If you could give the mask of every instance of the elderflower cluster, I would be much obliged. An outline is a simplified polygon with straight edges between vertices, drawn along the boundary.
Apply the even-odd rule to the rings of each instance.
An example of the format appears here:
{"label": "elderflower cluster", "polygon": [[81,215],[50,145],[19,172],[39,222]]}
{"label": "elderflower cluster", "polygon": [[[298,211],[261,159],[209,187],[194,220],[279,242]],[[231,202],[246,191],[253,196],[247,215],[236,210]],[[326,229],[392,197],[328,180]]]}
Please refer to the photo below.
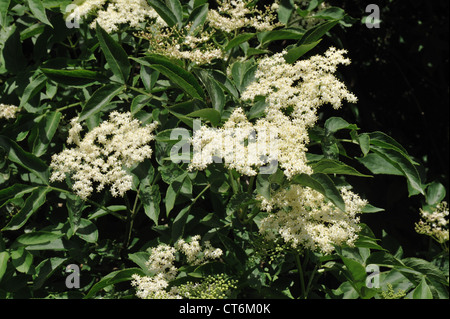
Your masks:
{"label": "elderflower cluster", "polygon": [[250,27],[255,29],[258,31],[269,31],[280,25],[279,23],[275,23],[276,15],[275,8],[278,6],[267,6],[264,11],[263,11],[251,6],[251,1],[247,0],[225,0],[221,1],[218,1],[218,10],[209,10],[207,19],[210,25],[214,28],[229,33],[244,28]]}
{"label": "elderflower cluster", "polygon": [[306,127],[312,127],[317,120],[317,109],[324,104],[330,104],[336,109],[340,108],[343,100],[353,103],[357,101],[356,97],[348,91],[345,85],[334,76],[339,64],[348,65],[351,59],[343,57],[347,50],[340,50],[330,47],[323,56],[316,55],[306,60],[300,60],[293,64],[287,63],[284,58],[285,52],[278,53],[260,60],[255,76],[256,80],[248,86],[242,96],[242,100],[254,100],[256,96],[265,96],[267,104],[266,115],[271,116],[273,112],[292,109],[290,117],[299,121]]}
{"label": "elderflower cluster", "polygon": [[226,167],[237,171],[242,174],[251,176],[257,174],[257,168],[276,162],[283,169],[285,176],[289,179],[300,173],[311,174],[312,170],[307,164],[306,153],[309,140],[308,129],[315,125],[317,118],[317,109],[324,104],[330,104],[336,109],[342,105],[342,100],[356,103],[356,97],[346,89],[345,85],[337,79],[334,75],[339,64],[349,64],[350,60],[344,57],[345,50],[337,50],[331,47],[323,56],[317,55],[307,60],[298,61],[294,64],[288,64],[284,59],[284,52],[260,60],[255,76],[256,80],[248,86],[242,95],[242,100],[253,100],[258,96],[264,96],[267,104],[265,111],[265,116],[257,120],[255,124],[249,123],[241,107],[235,110],[222,128],[217,129],[204,126],[194,132],[194,136],[191,140],[194,150],[194,154],[188,169],[204,170],[211,163],[223,160]]}
{"label": "elderflower cluster", "polygon": [[210,41],[213,32],[202,30],[192,30],[192,24],[188,24],[179,30],[178,26],[160,28],[150,27],[147,32],[142,32],[137,35],[149,41],[151,52],[161,54],[171,58],[188,60],[198,65],[210,63],[215,59],[219,59],[223,57],[223,53],[222,49],[218,47]]}
{"label": "elderflower cluster", "polygon": [[[154,19],[156,24],[160,26],[165,26],[166,24],[152,7],[148,4],[146,0],[86,0],[79,4],[76,0],[75,4],[77,5],[73,11],[68,16],[68,18],[78,21],[90,15],[96,15],[96,17],[89,26],[94,29],[97,23],[107,32],[109,33],[117,31],[119,26],[125,24],[129,25],[130,27],[137,28],[140,24],[148,19]],[[107,2],[106,10],[103,8]]]}
{"label": "elderflower cluster", "polygon": [[67,141],[68,144],[75,144],[76,148],[66,149],[58,154],[53,155],[50,166],[53,170],[50,181],[63,181],[68,173],[74,182],[72,188],[81,198],[85,199],[90,196],[94,189],[95,183],[97,191],[101,191],[106,185],[111,185],[110,191],[113,196],[122,196],[132,188],[132,176],[125,170],[151,156],[153,151],[148,144],[155,138],[152,134],[157,125],[156,121],[143,127],[138,119],[133,119],[131,113],[120,113],[115,111],[110,113],[109,120],[102,123],[87,133],[81,138],[82,127],[77,117],[71,120],[71,127]]}
{"label": "elderflower cluster", "polygon": [[325,254],[331,254],[335,247],[345,244],[352,246],[357,237],[360,230],[358,215],[367,202],[346,188],[341,188],[341,194],[345,204],[345,211],[340,210],[320,193],[310,188],[292,184],[289,189],[282,190],[274,194],[270,200],[260,197],[262,210],[269,212],[269,215],[260,222],[260,232],[266,240],[276,242],[280,240],[294,249],[309,249],[313,251],[319,251]]}
{"label": "elderflower cluster", "polygon": [[286,176],[291,177],[296,174],[305,173],[310,174],[313,170],[306,164],[307,160],[305,154],[306,148],[305,143],[308,139],[307,132],[302,125],[298,125],[282,114],[269,120],[265,118],[258,119],[255,124],[250,123],[246,117],[242,108],[236,108],[222,128],[211,128],[204,126],[194,132],[191,142],[193,146],[193,157],[187,169],[204,170],[210,163],[224,161],[224,165],[229,169],[233,169],[244,175],[253,176],[259,173],[270,174],[274,172],[273,163],[279,164],[284,171]]}
{"label": "elderflower cluster", "polygon": [[177,252],[184,254],[188,265],[198,266],[220,258],[223,253],[221,249],[212,247],[209,241],[205,241],[202,246],[200,242],[201,237],[197,235],[192,237],[188,242],[183,239],[178,240],[173,247],[166,244],[161,244],[152,250],[149,259],[146,264],[148,270],[153,276],[147,276],[133,275],[132,285],[137,289],[136,296],[142,299],[170,299],[193,298],[223,298],[228,294],[228,290],[234,287],[232,282],[226,282],[224,275],[209,276],[204,281],[197,283],[188,282],[188,283],[176,286],[170,284],[177,276],[179,271],[175,264],[177,257]]}
{"label": "elderflower cluster", "polygon": [[420,209],[420,214],[422,218],[419,222],[415,224],[415,230],[420,234],[424,234],[429,236],[433,238],[438,242],[442,244],[449,240],[449,231],[448,227],[449,221],[448,217],[449,215],[448,203],[444,201],[439,203],[434,211],[430,213]]}
{"label": "elderflower cluster", "polygon": [[17,106],[12,105],[8,105],[1,103],[0,104],[0,118],[11,119],[15,118],[17,113],[19,109]]}

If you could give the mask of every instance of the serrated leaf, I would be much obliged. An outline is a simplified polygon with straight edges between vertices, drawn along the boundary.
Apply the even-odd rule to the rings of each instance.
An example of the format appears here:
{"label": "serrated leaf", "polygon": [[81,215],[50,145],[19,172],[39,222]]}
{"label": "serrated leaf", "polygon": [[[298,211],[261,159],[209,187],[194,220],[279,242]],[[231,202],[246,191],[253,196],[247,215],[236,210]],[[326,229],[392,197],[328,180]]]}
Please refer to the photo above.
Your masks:
{"label": "serrated leaf", "polygon": [[83,299],[89,299],[93,297],[100,291],[107,287],[118,283],[132,280],[132,276],[135,274],[142,276],[147,275],[139,268],[130,268],[114,271],[109,274],[105,276],[98,282],[94,285],[84,297]]}
{"label": "serrated leaf", "polygon": [[200,27],[204,27],[203,26],[206,20],[208,12],[208,3],[206,3],[206,4],[195,7],[193,11],[191,12],[189,17],[187,21],[191,23],[190,31],[189,29],[189,34],[194,34],[199,31]]}
{"label": "serrated leaf", "polygon": [[27,0],[28,4],[29,7],[34,16],[40,21],[48,25],[53,28],[53,27],[48,18],[46,14],[44,4],[43,6],[42,1],[38,0]]}
{"label": "serrated leaf", "polygon": [[10,219],[9,223],[1,230],[15,230],[20,229],[37,210],[45,203],[46,199],[46,194],[51,190],[47,187],[37,187],[25,201],[24,205],[20,211]]}
{"label": "serrated leaf", "polygon": [[42,183],[48,185],[49,173],[49,167],[40,159],[34,155],[25,151],[15,142],[8,138],[4,136],[0,136],[0,144],[5,150],[7,154],[8,159],[17,164],[23,167],[40,179]]}
{"label": "serrated leaf", "polygon": [[349,129],[354,130],[358,129],[356,125],[348,123],[347,121],[339,117],[331,117],[325,121],[324,127],[327,133],[334,133],[340,130],[345,129]]}
{"label": "serrated leaf", "polygon": [[45,231],[36,231],[34,232],[26,233],[20,236],[16,239],[16,242],[22,245],[28,246],[31,245],[37,245],[51,242],[62,237],[64,234]]}
{"label": "serrated leaf", "polygon": [[131,68],[131,64],[129,63],[128,56],[122,47],[104,30],[97,23],[96,28],[96,34],[98,38],[101,49],[105,57],[108,64],[116,79],[121,83],[125,84],[128,78]]}
{"label": "serrated leaf", "polygon": [[158,221],[160,213],[160,208],[161,196],[159,188],[159,185],[145,185],[141,184],[140,191],[139,195],[146,215],[158,226]]}
{"label": "serrated leaf", "polygon": [[5,251],[1,251],[0,254],[0,283],[2,279],[4,274],[5,274],[8,263],[9,257],[10,257],[9,253]]}
{"label": "serrated leaf", "polygon": [[256,34],[252,33],[243,33],[238,35],[232,39],[225,45],[224,50],[225,51],[231,50],[233,48],[245,42],[246,42],[256,36]]}
{"label": "serrated leaf", "polygon": [[33,281],[33,289],[35,290],[41,288],[42,286],[48,278],[50,278],[53,273],[61,267],[61,266],[67,259],[68,258],[52,257],[42,261],[37,267],[36,265],[36,275]]}
{"label": "serrated leaf", "polygon": [[80,238],[84,240],[89,243],[96,243],[98,239],[98,230],[95,224],[89,220],[87,219],[81,218],[78,226],[76,231],[76,235]]}
{"label": "serrated leaf", "polygon": [[343,163],[337,160],[327,159],[322,159],[322,160],[309,164],[315,173],[334,174],[338,174],[358,176],[363,177],[373,177],[370,175],[363,174],[359,172],[354,168]]}
{"label": "serrated leaf", "polygon": [[84,106],[79,116],[78,122],[81,122],[100,112],[103,108],[107,106],[111,100],[123,90],[123,86],[115,84],[110,84],[103,86],[94,92]]}
{"label": "serrated leaf", "polygon": [[150,54],[143,58],[131,58],[136,61],[142,65],[150,67],[158,71],[182,89],[187,93],[193,97],[202,100],[204,97],[204,93],[202,88],[195,77],[190,73],[164,56],[154,54]]}
{"label": "serrated leaf", "polygon": [[284,56],[285,61],[290,64],[294,63],[296,61],[302,56],[311,50],[320,43],[321,39],[311,43],[302,44],[288,50],[286,54]]}
{"label": "serrated leaf", "polygon": [[177,23],[177,18],[173,12],[161,1],[159,0],[147,0],[148,4],[155,9],[155,10],[159,15],[167,24],[170,28],[171,27]]}
{"label": "serrated leaf", "polygon": [[218,126],[221,120],[221,116],[219,112],[215,109],[211,108],[204,108],[206,109],[201,109],[187,114],[188,117],[199,117],[207,120],[210,121],[213,126]]}
{"label": "serrated leaf", "polygon": [[52,139],[55,134],[59,124],[62,114],[59,112],[47,112],[42,118],[39,122],[33,129],[35,132],[34,137],[32,141],[32,153],[38,157],[42,156],[46,151]]}
{"label": "serrated leaf", "polygon": [[94,84],[98,82],[103,83],[107,81],[107,77],[98,72],[88,70],[80,69],[61,69],[41,68],[40,70],[45,74],[47,78],[51,79],[51,80],[64,85],[75,86],[83,86],[89,84]]}
{"label": "serrated leaf", "polygon": [[426,200],[428,205],[433,205],[437,204],[443,200],[445,198],[446,194],[446,190],[444,186],[440,183],[438,182],[434,182],[427,186],[426,191]]}
{"label": "serrated leaf", "polygon": [[412,294],[412,298],[415,299],[433,299],[433,296],[429,286],[428,285],[426,281],[425,277],[423,277],[420,283],[414,290]]}
{"label": "serrated leaf", "polygon": [[304,44],[313,43],[317,41],[339,22],[338,20],[331,20],[318,25],[307,31],[304,35],[299,42],[299,44]]}

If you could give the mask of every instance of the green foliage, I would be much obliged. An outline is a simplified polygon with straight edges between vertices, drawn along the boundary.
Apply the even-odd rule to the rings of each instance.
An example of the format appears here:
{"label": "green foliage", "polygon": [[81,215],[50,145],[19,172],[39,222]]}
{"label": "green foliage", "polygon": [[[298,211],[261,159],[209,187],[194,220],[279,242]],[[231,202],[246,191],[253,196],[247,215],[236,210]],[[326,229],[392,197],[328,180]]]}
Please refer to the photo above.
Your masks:
{"label": "green foliage", "polygon": [[[135,28],[124,25],[116,32],[108,33],[98,23],[92,29],[87,22],[81,22],[79,28],[68,28],[65,23],[65,8],[70,1],[59,2],[34,0],[22,1],[0,1],[0,103],[16,105],[21,109],[13,120],[0,119],[0,298],[135,298],[135,289],[130,285],[133,275],[152,276],[146,265],[152,249],[161,243],[174,244],[177,240],[198,234],[224,252],[220,261],[200,266],[182,266],[177,280],[188,297],[192,283],[198,282],[192,297],[275,298],[376,298],[448,299],[448,252],[431,241],[429,251],[407,256],[398,240],[383,230],[376,233],[371,230],[370,217],[386,209],[369,204],[363,209],[361,230],[354,246],[338,247],[329,255],[301,248],[295,249],[280,242],[266,242],[259,232],[261,221],[269,214],[261,209],[261,198],[270,199],[276,191],[298,184],[316,190],[343,212],[346,208],[340,189],[354,184],[356,191],[371,202],[376,195],[370,184],[387,176],[400,178],[408,199],[415,200],[430,209],[447,198],[445,186],[437,181],[427,179],[421,162],[394,138],[380,131],[367,131],[352,119],[345,119],[320,110],[318,124],[309,130],[308,162],[314,173],[285,178],[280,167],[271,175],[244,176],[215,162],[202,171],[188,170],[189,159],[176,163],[170,160],[174,144],[181,150],[188,142],[197,119],[214,128],[220,128],[237,106],[243,107],[248,118],[254,121],[262,117],[267,102],[260,97],[251,103],[240,98],[245,89],[254,81],[259,58],[284,50],[286,62],[291,64],[318,53],[329,43],[340,43],[339,32],[353,32],[350,27],[354,20],[341,8],[333,6],[318,9],[322,1],[312,1],[305,7],[292,0],[280,1],[276,18],[284,24],[263,32],[250,27],[240,32],[215,31],[210,40],[225,53],[225,58],[203,65],[154,53]],[[104,189],[85,201],[76,195],[69,175],[63,182],[50,182],[52,156],[69,147],[67,140],[71,118],[76,117],[90,131],[114,111],[129,112],[144,125],[157,121],[152,157],[126,170],[132,177],[132,187],[124,197],[114,197]],[[188,25],[190,35],[207,26],[207,14],[211,6],[206,1],[148,0],[149,4],[170,27],[180,30]],[[71,290],[65,286],[66,268],[69,264],[81,265],[81,288]],[[370,286],[369,265],[378,267],[379,286]],[[305,18],[318,20],[316,25],[304,25]],[[178,128],[190,135],[176,135]],[[142,22],[142,30],[154,21]],[[409,217],[416,222],[418,215]]]}

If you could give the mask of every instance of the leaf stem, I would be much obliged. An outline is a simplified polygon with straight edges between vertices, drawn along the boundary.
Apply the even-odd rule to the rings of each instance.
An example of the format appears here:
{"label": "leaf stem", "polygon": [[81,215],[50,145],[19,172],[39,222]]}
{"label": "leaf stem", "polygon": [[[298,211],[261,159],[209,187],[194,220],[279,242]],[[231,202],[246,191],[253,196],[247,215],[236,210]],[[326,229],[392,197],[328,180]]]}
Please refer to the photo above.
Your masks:
{"label": "leaf stem", "polygon": [[297,266],[299,275],[301,291],[300,299],[306,299],[306,294],[304,276],[302,266],[300,261],[300,257],[298,252],[294,253],[295,259]]}

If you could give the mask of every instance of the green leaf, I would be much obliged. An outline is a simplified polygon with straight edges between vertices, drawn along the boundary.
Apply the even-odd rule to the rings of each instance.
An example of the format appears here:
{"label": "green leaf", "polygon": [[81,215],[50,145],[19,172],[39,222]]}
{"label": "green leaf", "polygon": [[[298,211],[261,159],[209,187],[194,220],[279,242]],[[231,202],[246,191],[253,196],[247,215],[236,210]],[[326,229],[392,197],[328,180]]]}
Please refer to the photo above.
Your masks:
{"label": "green leaf", "polygon": [[426,281],[425,277],[423,277],[420,283],[414,290],[412,294],[412,298],[415,299],[433,299],[432,293]]}
{"label": "green leaf", "polygon": [[178,195],[182,189],[185,179],[188,179],[187,172],[186,172],[179,176],[178,176],[172,181],[167,189],[165,198],[166,216],[168,216],[170,212],[173,208],[174,206]]}
{"label": "green leaf", "polygon": [[46,151],[58,127],[62,114],[59,112],[49,112],[44,114],[42,118],[32,130],[30,137],[32,143],[31,150],[32,148],[32,153],[38,157],[42,156]]}
{"label": "green leaf", "polygon": [[314,18],[320,19],[335,20],[339,20],[343,18],[345,14],[345,12],[342,8],[336,7],[329,7],[325,9],[320,11],[313,15]]}
{"label": "green leaf", "polygon": [[2,203],[6,200],[12,197],[15,197],[22,194],[22,192],[30,192],[36,188],[32,186],[23,184],[15,184],[11,186],[0,190],[0,203]]}
{"label": "green leaf", "polygon": [[416,168],[412,163],[411,159],[405,155],[405,154],[393,149],[388,149],[378,147],[371,149],[375,152],[379,154],[385,158],[403,174],[406,178],[410,189],[410,195],[420,194],[424,194],[424,188],[422,184],[420,176]]}
{"label": "green leaf", "polygon": [[27,250],[23,247],[19,247],[15,250],[11,251],[11,260],[16,270],[22,273],[27,273],[29,272],[33,262],[33,255]]}
{"label": "green leaf", "polygon": [[313,28],[308,30],[301,39],[299,44],[304,44],[313,43],[321,39],[323,35],[324,35],[340,21],[338,20],[331,20],[318,25]]}
{"label": "green leaf", "polygon": [[47,165],[40,159],[34,155],[25,151],[15,142],[4,136],[0,136],[0,144],[5,150],[7,154],[8,159],[17,164],[23,167],[32,173],[42,181],[43,183],[48,185],[49,173],[49,169]]}
{"label": "green leaf", "polygon": [[246,42],[256,36],[256,34],[252,33],[242,33],[238,35],[231,40],[225,45],[224,50],[225,51],[231,50],[233,48],[245,42]]}
{"label": "green leaf", "polygon": [[177,22],[177,17],[162,1],[158,0],[147,0],[148,4],[155,9],[155,10],[159,15],[167,24],[170,27],[174,26],[178,21]]}
{"label": "green leaf", "polygon": [[426,191],[426,201],[428,205],[435,205],[442,201],[445,198],[446,194],[446,190],[444,186],[441,183],[437,182],[432,182],[431,184],[427,186]]}
{"label": "green leaf", "polygon": [[140,267],[145,272],[149,271],[148,270],[147,263],[149,259],[150,255],[148,252],[144,251],[138,251],[140,252],[133,253],[128,255],[128,258]]}
{"label": "green leaf", "polygon": [[17,243],[27,246],[30,245],[37,245],[51,242],[62,237],[64,234],[45,231],[36,231],[34,232],[26,233],[20,236],[16,239]]}
{"label": "green leaf", "polygon": [[347,121],[339,117],[332,117],[328,119],[327,119],[324,125],[325,129],[328,134],[330,133],[334,133],[340,130],[345,129],[349,129],[354,130],[358,129],[356,125],[348,123]]}
{"label": "green leaf", "polygon": [[107,287],[118,283],[132,280],[132,276],[135,274],[142,276],[147,275],[139,268],[129,268],[115,271],[105,276],[98,282],[94,285],[84,297],[83,299],[89,299],[93,297],[100,291]]}
{"label": "green leaf", "polygon": [[53,28],[52,24],[50,22],[47,17],[44,6],[40,0],[27,0],[28,4],[29,7],[34,16],[40,21],[48,25]]}
{"label": "green leaf", "polygon": [[95,224],[89,220],[87,219],[81,218],[78,227],[76,231],[76,235],[80,238],[84,240],[89,243],[96,243],[98,239],[98,230]]}
{"label": "green leaf", "polygon": [[370,150],[370,138],[369,134],[365,133],[358,135],[358,140],[357,140],[360,146],[362,152],[365,157],[369,152]]}
{"label": "green leaf", "polygon": [[298,28],[282,28],[284,29],[277,30],[273,30],[259,33],[258,35],[258,39],[260,42],[262,46],[267,44],[273,41],[282,40],[298,40],[302,38],[306,32],[302,29]]}
{"label": "green leaf", "polygon": [[254,81],[254,76],[257,69],[257,65],[255,64],[253,60],[242,61],[244,62],[238,61],[233,64],[231,70],[232,77],[235,85],[241,93],[245,91],[246,87],[252,82]]}
{"label": "green leaf", "polygon": [[358,283],[365,282],[367,275],[365,267],[357,261],[353,259],[342,256],[341,257],[341,258],[350,274],[353,282],[353,284]]}
{"label": "green leaf", "polygon": [[263,196],[267,199],[270,199],[271,195],[271,184],[270,179],[271,175],[267,174],[258,174],[256,180],[256,189],[258,193],[259,194]]}
{"label": "green leaf", "polygon": [[42,287],[42,286],[48,278],[50,278],[53,273],[60,268],[63,263],[67,260],[67,258],[53,257],[52,257],[42,261],[37,267],[36,265],[36,275],[33,281],[33,289],[36,290]]}
{"label": "green leaf", "polygon": [[183,21],[183,13],[182,6],[179,0],[166,0],[165,3],[167,7],[174,15],[179,28],[180,26],[181,28]]}
{"label": "green leaf", "polygon": [[189,17],[187,21],[191,23],[191,29],[190,27],[189,33],[190,35],[195,34],[199,31],[199,30],[204,24],[206,20],[208,12],[208,5],[206,2],[206,4],[198,6],[191,12]]}
{"label": "green leaf", "polygon": [[15,230],[20,229],[37,210],[45,203],[46,199],[46,194],[51,190],[47,187],[37,187],[25,201],[24,205],[20,211],[10,219],[9,223],[1,230]]}
{"label": "green leaf", "polygon": [[172,227],[172,232],[171,237],[174,242],[176,242],[179,238],[183,237],[185,227],[189,214],[191,206],[190,205],[185,207],[177,214],[177,215],[173,222]]}
{"label": "green leaf", "polygon": [[290,49],[287,52],[284,56],[284,58],[286,62],[291,64],[298,60],[299,58],[311,50],[320,43],[321,39],[311,43],[303,44],[300,45]]}
{"label": "green leaf", "polygon": [[160,193],[159,185],[151,185],[153,186],[141,184],[140,187],[140,191],[139,195],[146,215],[158,226],[158,222],[160,211],[161,194]]}
{"label": "green leaf", "polygon": [[202,88],[195,77],[190,73],[164,56],[154,54],[150,54],[143,58],[131,58],[141,64],[152,68],[158,71],[164,75],[175,84],[185,91],[187,93],[193,97],[202,100],[205,96]]}
{"label": "green leaf", "polygon": [[47,80],[46,76],[43,74],[39,74],[33,79],[31,81],[25,88],[20,102],[19,107],[22,107],[28,103],[32,97],[33,97],[44,87]]}
{"label": "green leaf", "polygon": [[110,84],[103,86],[94,92],[84,106],[79,116],[79,123],[87,119],[101,111],[105,107],[109,104],[112,99],[122,91],[124,87],[120,85],[114,84]]}
{"label": "green leaf", "polygon": [[[3,0],[5,1],[0,1],[0,27],[6,27],[6,21],[8,13],[9,7],[11,0]],[[1,280],[1,275],[0,278]]]}
{"label": "green leaf", "polygon": [[400,175],[403,175],[403,172],[395,166],[383,156],[379,154],[375,153],[368,153],[365,157],[356,159],[361,163],[367,168],[374,174]]}
{"label": "green leaf", "polygon": [[187,114],[187,116],[192,117],[199,117],[204,119],[210,121],[213,126],[216,126],[220,124],[221,118],[221,117],[220,113],[216,110],[212,108],[204,108],[206,109],[201,109]]}
{"label": "green leaf", "polygon": [[332,180],[326,174],[320,173],[316,173],[311,175],[303,174],[298,175],[292,178],[291,182],[294,184],[298,184],[309,187],[321,193],[341,210],[345,212],[345,204],[339,191],[336,187]]}
{"label": "green leaf", "polygon": [[402,262],[408,267],[424,275],[427,279],[431,280],[435,280],[435,281],[448,286],[448,273],[446,274],[442,271],[435,265],[428,261],[420,258],[412,257],[402,259]]}
{"label": "green leaf", "polygon": [[396,141],[393,138],[382,132],[378,132],[367,133],[369,136],[370,144],[376,146],[387,149],[392,149],[404,154],[407,155],[407,151]]}
{"label": "green leaf", "polygon": [[8,252],[4,251],[1,251],[0,254],[0,283],[2,279],[4,274],[5,274],[8,263],[9,257],[10,257]]}
{"label": "green leaf", "polygon": [[98,82],[103,83],[107,81],[107,77],[98,72],[88,70],[80,69],[61,69],[41,68],[40,70],[44,73],[47,78],[51,80],[64,85],[73,86],[83,86],[89,84],[94,84]]}
{"label": "green leaf", "polygon": [[19,73],[23,71],[23,67],[28,64],[28,60],[24,56],[22,44],[20,38],[20,34],[19,30],[13,24],[13,30],[5,42],[2,49],[2,53],[4,61],[4,66],[9,73],[15,74]]}
{"label": "green leaf", "polygon": [[287,25],[293,12],[295,8],[295,5],[293,0],[282,0],[279,2],[279,6],[277,10],[278,18],[279,21],[284,24]]}
{"label": "green leaf", "polygon": [[358,176],[363,177],[373,177],[370,175],[366,175],[359,172],[354,168],[343,163],[337,160],[327,159],[322,159],[322,160],[309,164],[315,173],[334,174],[338,174]]}
{"label": "green leaf", "polygon": [[100,46],[108,64],[110,68],[114,75],[115,79],[121,83],[125,84],[127,80],[130,73],[131,68],[131,64],[129,62],[127,53],[124,50],[107,32],[100,27],[97,22],[96,29],[96,34],[98,38]]}

